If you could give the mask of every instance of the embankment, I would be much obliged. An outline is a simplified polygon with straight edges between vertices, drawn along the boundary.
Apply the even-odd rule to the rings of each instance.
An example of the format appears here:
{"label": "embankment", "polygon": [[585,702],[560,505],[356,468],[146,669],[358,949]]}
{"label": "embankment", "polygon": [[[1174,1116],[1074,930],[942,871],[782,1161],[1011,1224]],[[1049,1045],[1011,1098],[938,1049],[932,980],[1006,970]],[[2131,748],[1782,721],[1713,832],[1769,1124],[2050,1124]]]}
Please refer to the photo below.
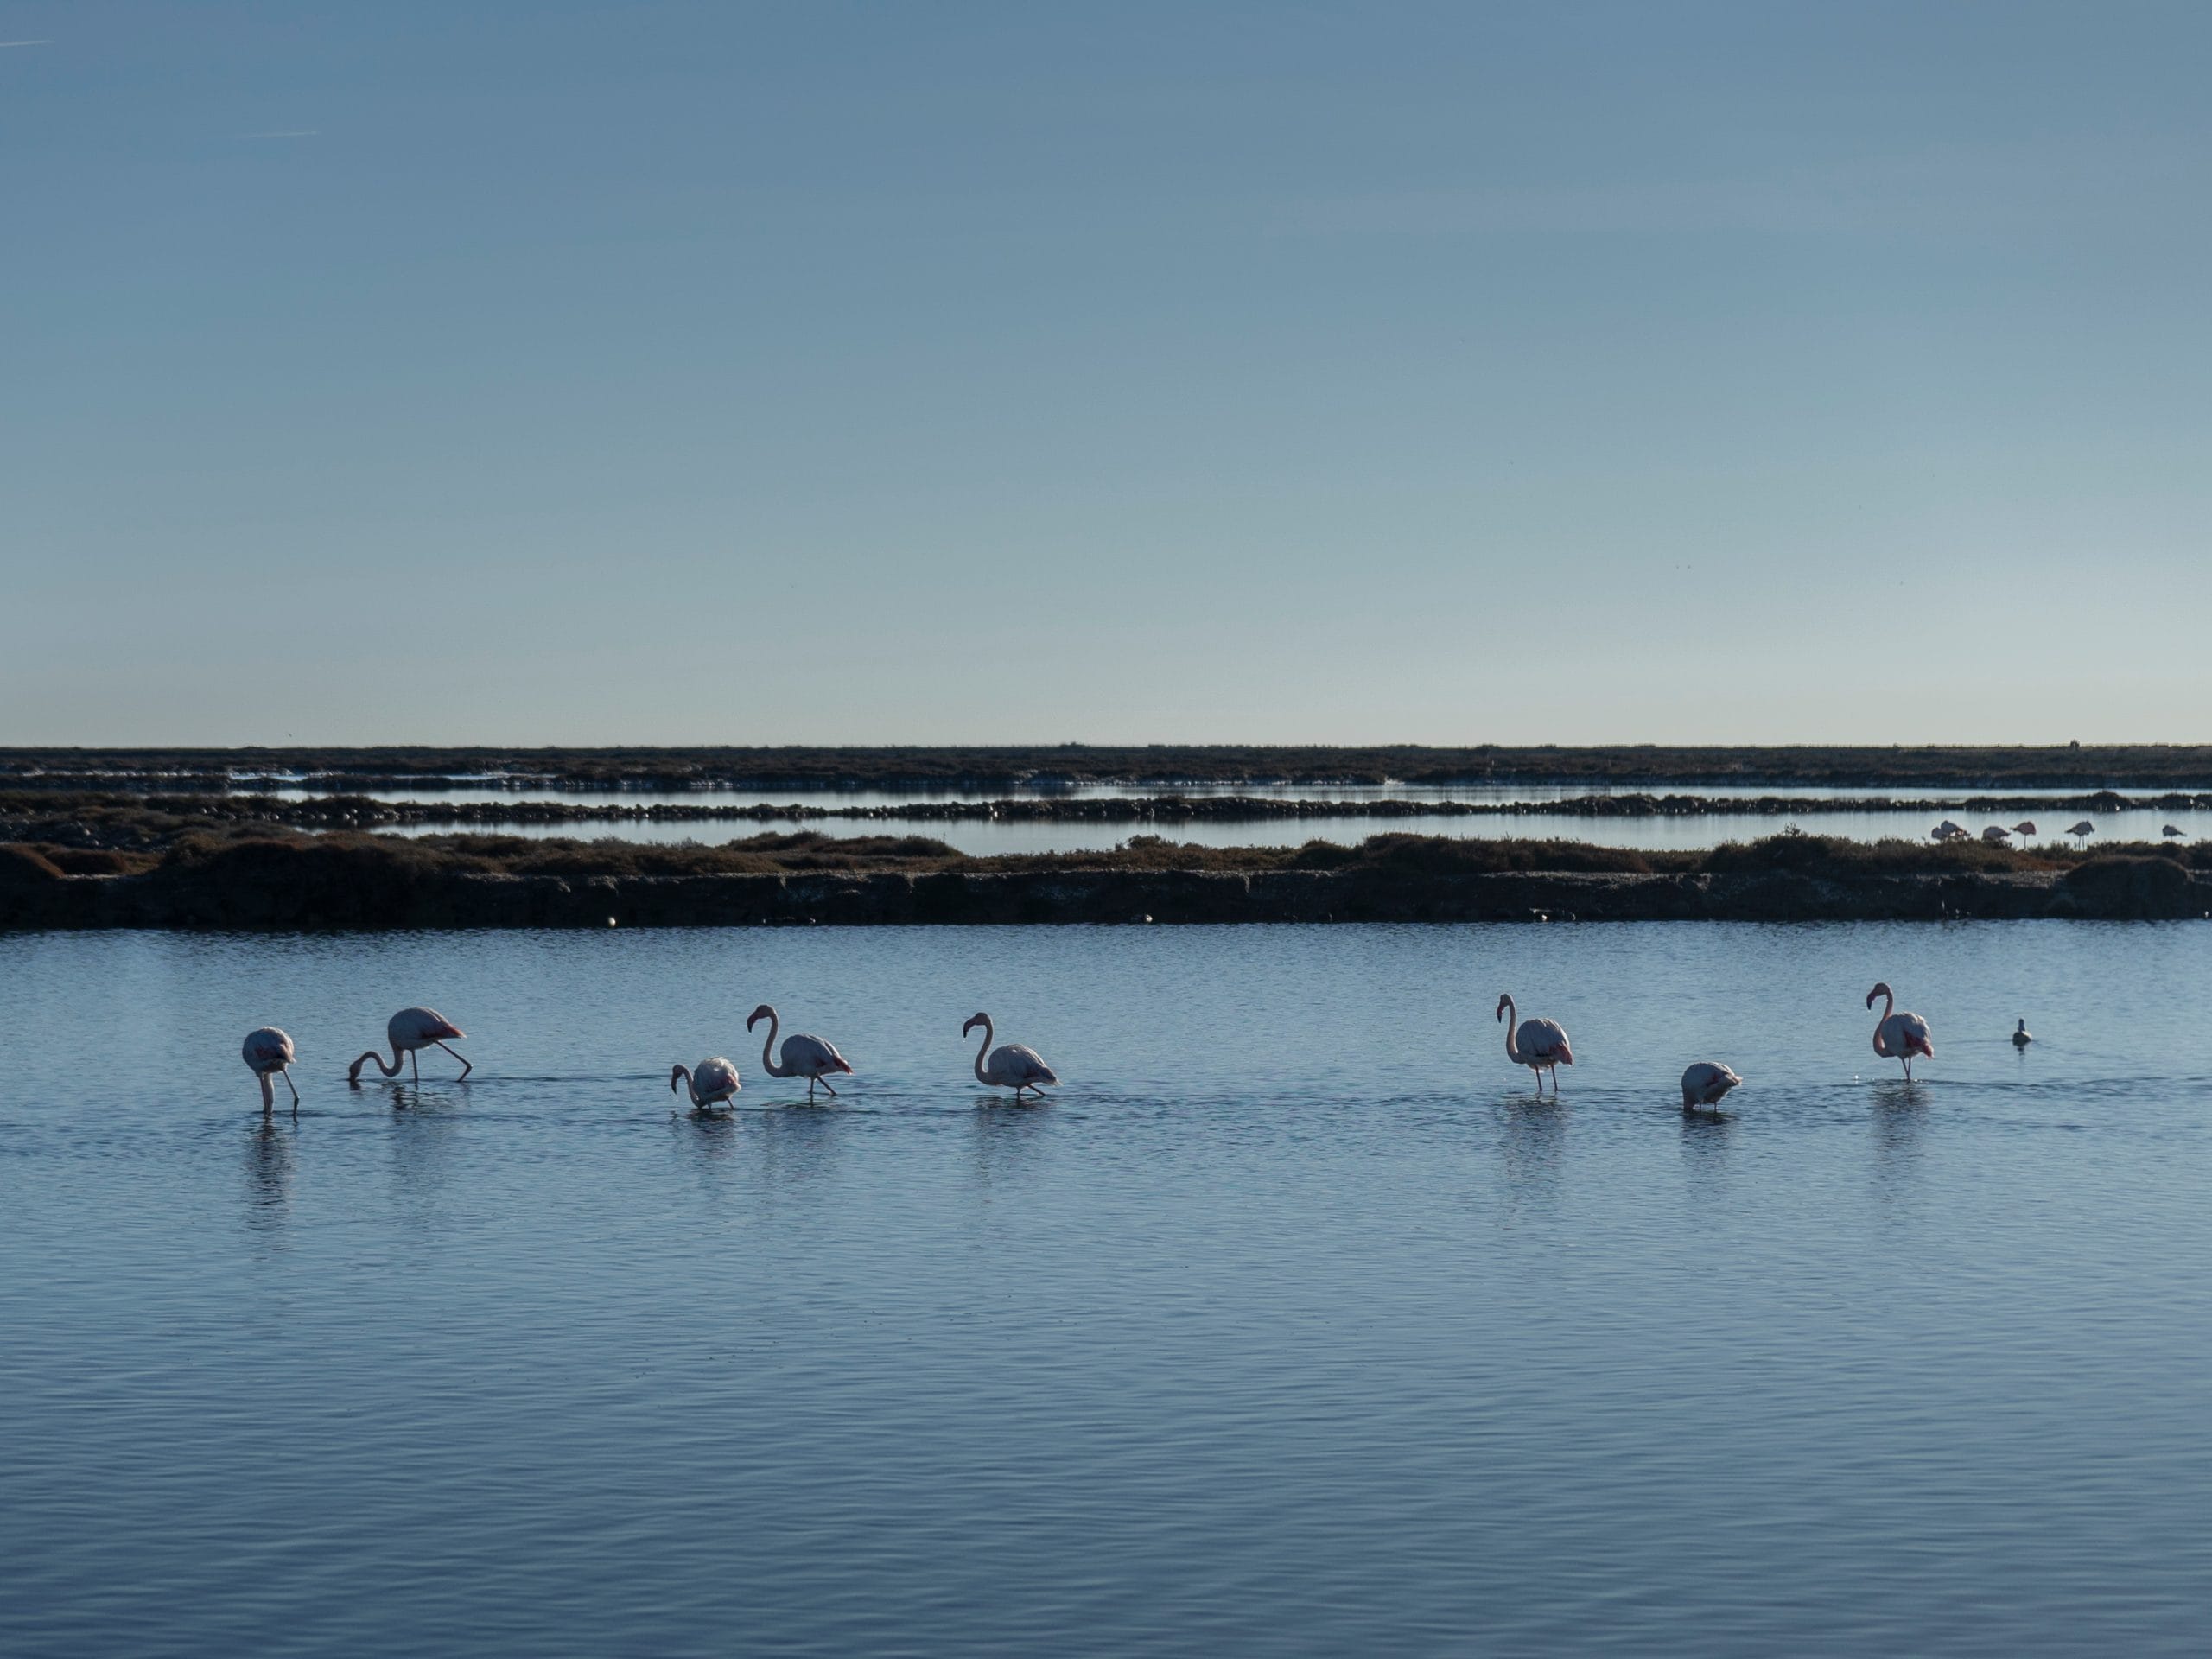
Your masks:
{"label": "embankment", "polygon": [[2100,919],[2196,918],[2212,912],[2212,874],[2155,855],[2094,858],[2065,869],[1886,871],[1867,863],[1817,868],[1673,871],[1464,870],[1387,862],[1255,869],[1058,868],[563,874],[486,871],[419,856],[361,857],[359,848],[270,842],[127,874],[68,874],[29,849],[0,848],[0,928],[361,929],[626,926],[1282,923],[1581,920],[1882,921],[2056,917]]}

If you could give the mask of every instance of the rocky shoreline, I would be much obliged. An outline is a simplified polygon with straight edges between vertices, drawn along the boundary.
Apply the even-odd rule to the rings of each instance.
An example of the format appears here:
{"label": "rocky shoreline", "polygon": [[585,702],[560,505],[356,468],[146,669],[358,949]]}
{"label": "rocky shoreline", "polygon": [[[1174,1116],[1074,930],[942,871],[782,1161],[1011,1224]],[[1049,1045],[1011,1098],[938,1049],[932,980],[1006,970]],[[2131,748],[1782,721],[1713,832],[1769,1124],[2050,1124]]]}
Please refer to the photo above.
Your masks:
{"label": "rocky shoreline", "polygon": [[397,861],[366,877],[356,861],[318,858],[311,845],[279,857],[168,865],[138,874],[67,875],[16,849],[0,848],[0,929],[405,929],[645,926],[1155,924],[1716,920],[1751,922],[1937,921],[1977,918],[2174,919],[2212,915],[2212,875],[2158,857],[2100,857],[2063,871],[1906,873],[1765,870],[1740,873],[1457,872],[1372,868],[1243,871],[1090,868],[572,875],[494,874]]}

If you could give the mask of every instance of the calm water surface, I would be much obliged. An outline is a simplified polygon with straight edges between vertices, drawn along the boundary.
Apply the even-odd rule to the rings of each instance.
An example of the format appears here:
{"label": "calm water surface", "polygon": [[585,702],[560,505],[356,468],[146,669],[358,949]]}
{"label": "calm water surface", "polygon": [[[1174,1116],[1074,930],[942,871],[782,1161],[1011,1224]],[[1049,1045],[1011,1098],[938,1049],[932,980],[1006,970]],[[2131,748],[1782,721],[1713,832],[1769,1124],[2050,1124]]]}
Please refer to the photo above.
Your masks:
{"label": "calm water surface", "polygon": [[[2212,926],[1967,926],[858,930],[274,938],[51,934],[0,939],[0,1649],[10,1654],[657,1653],[2200,1653],[2212,1545]],[[346,1089],[343,1065],[415,1000],[458,1019],[476,1075]],[[741,1019],[763,997],[842,1046],[862,1075],[827,1109],[761,1077]],[[974,1085],[958,1025],[982,1005],[1068,1079],[1046,1107],[1013,1109]],[[1563,1102],[1538,1103],[1505,1061],[1489,1009],[1502,988],[1573,1032]],[[1935,1024],[1938,1059],[1909,1092],[1869,1051],[1862,995],[1878,975]],[[264,1125],[237,1042],[264,1020],[299,1039],[303,1111]],[[671,1115],[667,1067],[717,1052],[741,1060],[747,1088],[734,1122]],[[1672,1095],[1682,1064],[1711,1055],[1747,1075],[1732,1116],[1684,1121]],[[2042,1040],[2021,1056],[2005,1039],[2020,1013]]]}
{"label": "calm water surface", "polygon": [[[1870,842],[1893,837],[1920,841],[1947,815],[1977,834],[1993,818],[2010,827],[2023,813],[1823,810],[1796,817],[1724,810],[1692,816],[1611,818],[1543,811],[1476,817],[1385,818],[1352,816],[1159,824],[1068,822],[807,819],[796,823],[621,820],[475,826],[435,825],[395,828],[388,833],[420,836],[478,829],[529,836],[717,844],[738,837],[798,827],[838,837],[917,833],[978,855],[1098,850],[1149,831],[1179,841],[1212,846],[1279,846],[1319,838],[1352,845],[1375,834],[1394,832],[1482,839],[1560,839],[1644,849],[1695,849],[1771,836],[1793,822],[1808,832]],[[441,804],[547,802],[626,807],[690,804],[895,808],[931,802],[990,800],[1016,796],[1116,799],[1169,791],[1092,785],[1051,791],[703,791],[682,793],[503,788],[475,782],[442,790],[397,788],[359,791],[371,799]],[[1399,786],[1184,785],[1175,791],[1193,798],[1229,794],[1302,800],[1396,800],[1530,804],[1610,793],[1694,794],[1718,800],[1770,795],[1847,801],[1874,795],[1952,799],[1962,792],[1903,785],[1877,790],[1706,786],[1631,791],[1591,786]],[[2192,842],[2212,836],[2212,810],[2138,809],[2093,816],[2101,842],[2158,842],[2170,823]],[[2077,811],[2036,813],[2040,835],[2023,842],[2069,844],[2062,831],[2082,817]],[[269,791],[282,798],[314,798],[322,792],[289,786]],[[2006,791],[2011,796],[2078,797],[2083,791]]]}

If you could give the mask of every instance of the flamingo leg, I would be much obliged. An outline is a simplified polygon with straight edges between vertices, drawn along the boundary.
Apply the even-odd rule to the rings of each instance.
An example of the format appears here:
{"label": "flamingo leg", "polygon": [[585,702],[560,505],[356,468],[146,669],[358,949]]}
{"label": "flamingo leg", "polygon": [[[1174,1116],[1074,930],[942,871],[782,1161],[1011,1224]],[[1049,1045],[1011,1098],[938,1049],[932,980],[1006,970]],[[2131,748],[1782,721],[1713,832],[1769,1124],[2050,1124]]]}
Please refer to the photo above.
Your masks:
{"label": "flamingo leg", "polygon": [[472,1063],[454,1051],[451,1050],[448,1045],[441,1039],[436,1045],[455,1058],[461,1061],[462,1070],[457,1081],[464,1080],[473,1069]]}
{"label": "flamingo leg", "polygon": [[299,1101],[296,1088],[289,1076],[289,1070],[285,1070],[282,1073],[292,1095],[294,1114],[296,1117]]}
{"label": "flamingo leg", "polygon": [[[827,1083],[826,1079],[823,1079],[820,1086],[834,1098],[838,1096],[838,1093],[834,1087]],[[811,1096],[811,1082],[810,1084],[810,1098]]]}
{"label": "flamingo leg", "polygon": [[409,1050],[409,1058],[412,1072],[412,1080],[419,1084],[419,1068],[418,1050]]}
{"label": "flamingo leg", "polygon": [[270,1074],[265,1071],[257,1074],[264,1103],[264,1115],[273,1109],[273,1087],[270,1081]]}

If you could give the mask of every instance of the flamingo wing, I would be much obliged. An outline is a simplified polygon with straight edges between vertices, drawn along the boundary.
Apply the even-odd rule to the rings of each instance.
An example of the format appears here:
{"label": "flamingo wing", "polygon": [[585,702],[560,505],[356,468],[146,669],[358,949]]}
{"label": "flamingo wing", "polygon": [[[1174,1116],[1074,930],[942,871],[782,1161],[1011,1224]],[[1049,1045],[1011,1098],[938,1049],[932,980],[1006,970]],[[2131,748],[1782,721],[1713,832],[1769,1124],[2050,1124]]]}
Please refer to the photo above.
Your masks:
{"label": "flamingo wing", "polygon": [[798,1075],[818,1077],[827,1074],[852,1071],[852,1068],[833,1045],[811,1034],[794,1033],[785,1040],[782,1048],[782,1063],[785,1068]]}
{"label": "flamingo wing", "polygon": [[1558,1022],[1544,1018],[1533,1018],[1521,1023],[1516,1034],[1516,1045],[1526,1058],[1548,1065],[1554,1063],[1572,1065],[1573,1059],[1568,1035]]}
{"label": "flamingo wing", "polygon": [[419,1007],[403,1009],[392,1016],[387,1026],[388,1038],[396,1050],[418,1049],[443,1039],[461,1038],[466,1034],[435,1010]]}
{"label": "flamingo wing", "polygon": [[294,1045],[287,1033],[277,1028],[264,1027],[249,1033],[242,1046],[242,1055],[249,1068],[257,1073],[281,1069],[293,1063],[295,1057]]}
{"label": "flamingo wing", "polygon": [[692,1084],[696,1097],[703,1102],[724,1099],[741,1090],[741,1084],[736,1067],[728,1058],[715,1057],[701,1061],[692,1071]]}
{"label": "flamingo wing", "polygon": [[1743,1080],[1726,1065],[1711,1062],[1697,1062],[1689,1066],[1683,1075],[1681,1084],[1686,1103],[1709,1105],[1716,1103]]}
{"label": "flamingo wing", "polygon": [[1022,1045],[1007,1045],[993,1051],[988,1068],[1002,1081],[1013,1084],[1058,1083],[1058,1076],[1035,1051]]}
{"label": "flamingo wing", "polygon": [[1876,1052],[1885,1058],[1898,1058],[1916,1053],[1933,1058],[1932,1033],[1927,1021],[1914,1013],[1901,1012],[1885,1018],[1877,1029],[1875,1042]]}

